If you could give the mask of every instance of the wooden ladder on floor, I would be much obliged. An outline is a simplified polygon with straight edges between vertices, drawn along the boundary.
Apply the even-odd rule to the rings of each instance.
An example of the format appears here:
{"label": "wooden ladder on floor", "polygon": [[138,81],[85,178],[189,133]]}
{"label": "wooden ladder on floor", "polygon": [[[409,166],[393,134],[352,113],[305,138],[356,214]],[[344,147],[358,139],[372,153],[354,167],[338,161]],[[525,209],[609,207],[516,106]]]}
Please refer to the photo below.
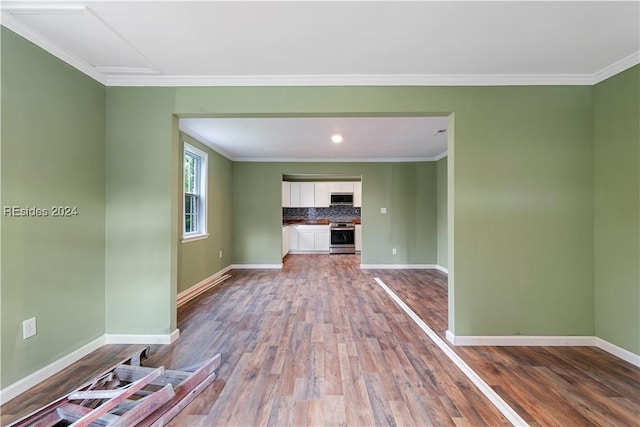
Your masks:
{"label": "wooden ladder on floor", "polygon": [[148,357],[150,348],[146,347],[111,368],[71,393],[41,408],[8,426],[11,427],[45,427],[72,426],[76,427],[123,426],[159,427],[164,425],[176,415],[202,391],[216,379],[216,370],[220,365],[221,358],[219,354],[197,365],[179,370],[166,370],[163,366],[155,368],[141,366],[141,362]]}

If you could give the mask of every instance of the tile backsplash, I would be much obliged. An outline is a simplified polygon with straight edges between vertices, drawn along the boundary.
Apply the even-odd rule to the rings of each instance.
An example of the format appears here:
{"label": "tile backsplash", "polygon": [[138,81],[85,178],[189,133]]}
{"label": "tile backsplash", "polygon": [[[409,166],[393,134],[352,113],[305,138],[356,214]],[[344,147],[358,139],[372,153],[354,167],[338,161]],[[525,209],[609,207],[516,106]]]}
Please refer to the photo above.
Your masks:
{"label": "tile backsplash", "polygon": [[331,206],[333,207],[303,208],[282,208],[283,220],[306,220],[313,221],[323,219],[327,219],[331,222],[348,222],[361,217],[361,207],[343,206]]}

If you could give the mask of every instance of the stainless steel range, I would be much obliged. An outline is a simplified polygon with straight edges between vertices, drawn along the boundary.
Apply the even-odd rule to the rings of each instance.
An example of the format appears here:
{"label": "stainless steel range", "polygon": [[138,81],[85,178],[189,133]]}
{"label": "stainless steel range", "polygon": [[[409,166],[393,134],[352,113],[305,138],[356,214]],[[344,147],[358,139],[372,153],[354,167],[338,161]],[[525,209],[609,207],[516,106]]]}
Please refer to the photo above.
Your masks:
{"label": "stainless steel range", "polygon": [[337,222],[335,223],[330,223],[330,254],[355,254],[355,227],[353,223],[345,222]]}

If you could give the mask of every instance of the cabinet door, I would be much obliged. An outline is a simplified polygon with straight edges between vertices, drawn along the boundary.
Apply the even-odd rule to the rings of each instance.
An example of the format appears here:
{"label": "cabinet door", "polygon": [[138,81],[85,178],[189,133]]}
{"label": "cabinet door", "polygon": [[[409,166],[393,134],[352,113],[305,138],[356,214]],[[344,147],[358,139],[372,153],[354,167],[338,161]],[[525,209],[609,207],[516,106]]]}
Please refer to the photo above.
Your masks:
{"label": "cabinet door", "polygon": [[330,241],[330,230],[324,230],[322,231],[315,231],[315,251],[329,251]]}
{"label": "cabinet door", "polygon": [[315,187],[314,183],[310,182],[304,182],[300,184],[300,207],[314,207],[315,203]]}
{"label": "cabinet door", "polygon": [[323,182],[315,183],[315,202],[314,207],[330,207],[330,202],[329,183]]}
{"label": "cabinet door", "polygon": [[340,190],[341,192],[352,193],[354,192],[354,183],[352,182],[342,182],[341,185]]}
{"label": "cabinet door", "polygon": [[288,234],[289,240],[289,251],[294,251],[298,250],[298,232],[296,227],[289,227],[289,236]]}
{"label": "cabinet door", "polygon": [[290,182],[284,181],[282,183],[282,207],[291,207],[291,186]]}
{"label": "cabinet door", "polygon": [[301,189],[301,183],[295,182],[291,182],[290,185],[290,207],[301,207],[300,201]]}
{"label": "cabinet door", "polygon": [[282,231],[282,257],[284,258],[285,256],[288,252],[288,228],[283,226]]}
{"label": "cabinet door", "polygon": [[315,248],[315,230],[298,230],[298,250],[303,251],[313,251]]}
{"label": "cabinet door", "polygon": [[329,182],[329,193],[337,193],[341,192],[341,183],[339,182]]}
{"label": "cabinet door", "polygon": [[356,225],[355,228],[355,250],[357,251],[361,251],[362,249],[362,226],[360,225]]}
{"label": "cabinet door", "polygon": [[353,185],[354,189],[353,193],[354,197],[353,196],[354,207],[361,207],[362,205],[362,183],[360,182],[354,182]]}

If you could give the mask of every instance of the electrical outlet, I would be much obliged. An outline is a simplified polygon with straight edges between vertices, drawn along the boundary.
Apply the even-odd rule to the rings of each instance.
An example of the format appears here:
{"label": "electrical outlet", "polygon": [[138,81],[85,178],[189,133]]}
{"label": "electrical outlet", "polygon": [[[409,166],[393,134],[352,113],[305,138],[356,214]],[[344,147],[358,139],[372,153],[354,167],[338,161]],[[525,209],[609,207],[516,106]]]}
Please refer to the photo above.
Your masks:
{"label": "electrical outlet", "polygon": [[397,250],[396,248],[392,248],[392,253],[393,255],[397,255]]}
{"label": "electrical outlet", "polygon": [[223,252],[221,249],[219,252],[219,258],[222,258],[223,256]]}
{"label": "electrical outlet", "polygon": [[26,339],[36,335],[36,317],[34,317],[23,321],[23,339]]}
{"label": "electrical outlet", "polygon": [[386,214],[387,212],[387,208],[384,208],[384,207],[380,209],[381,214]]}

